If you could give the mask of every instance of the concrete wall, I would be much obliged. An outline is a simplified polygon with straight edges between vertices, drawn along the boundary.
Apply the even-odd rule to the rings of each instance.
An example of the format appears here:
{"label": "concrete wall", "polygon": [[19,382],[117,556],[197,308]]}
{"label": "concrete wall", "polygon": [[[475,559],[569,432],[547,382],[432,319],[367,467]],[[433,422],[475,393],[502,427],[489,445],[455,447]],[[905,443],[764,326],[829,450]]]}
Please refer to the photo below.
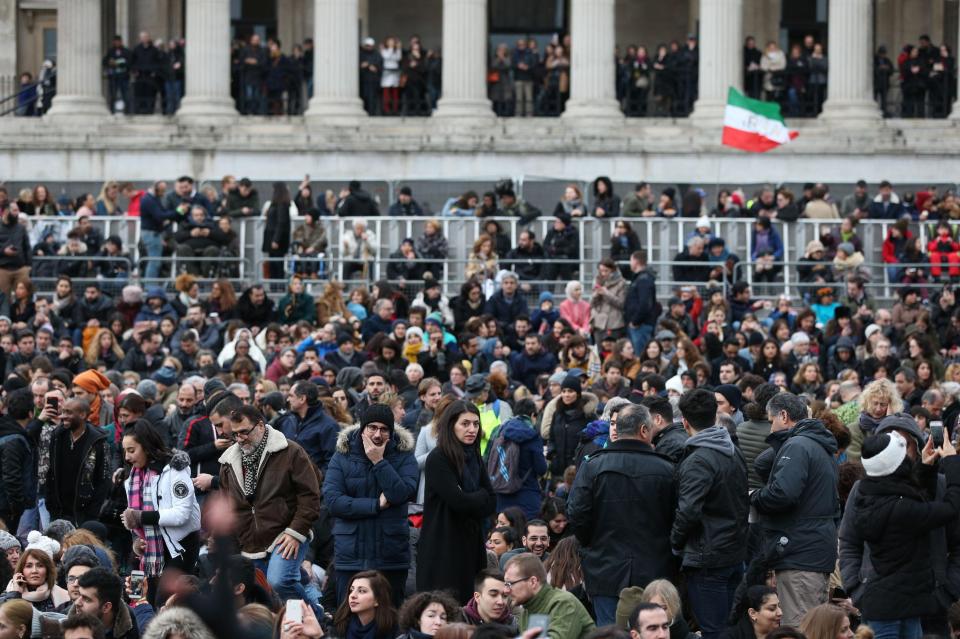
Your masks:
{"label": "concrete wall", "polygon": [[420,36],[425,49],[442,47],[442,14],[443,4],[442,0],[406,0],[399,2],[392,0],[369,0],[369,35],[381,43],[387,36],[398,36],[405,44],[414,33]]}
{"label": "concrete wall", "polygon": [[647,3],[634,0],[616,0],[616,20],[615,29],[616,43],[622,49],[631,44],[645,45],[652,57],[657,45],[676,39],[682,43],[687,33],[695,30],[695,14],[691,14],[691,5],[697,5],[697,0],[677,0],[666,5],[655,7]]}

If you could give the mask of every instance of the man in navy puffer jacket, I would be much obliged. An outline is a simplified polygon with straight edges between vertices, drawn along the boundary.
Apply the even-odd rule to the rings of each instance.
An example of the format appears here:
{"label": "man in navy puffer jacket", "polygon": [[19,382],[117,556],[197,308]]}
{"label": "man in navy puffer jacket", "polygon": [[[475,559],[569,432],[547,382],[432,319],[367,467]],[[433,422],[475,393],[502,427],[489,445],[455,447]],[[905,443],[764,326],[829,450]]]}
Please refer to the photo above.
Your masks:
{"label": "man in navy puffer jacket", "polygon": [[384,404],[373,404],[365,410],[359,425],[340,431],[335,453],[328,466],[323,486],[323,499],[333,518],[334,554],[338,603],[345,599],[350,578],[358,571],[378,570],[389,580],[396,606],[403,599],[404,587],[410,563],[409,528],[407,520],[407,504],[417,493],[419,469],[414,452],[415,441],[411,433],[401,427],[395,427],[392,410]]}

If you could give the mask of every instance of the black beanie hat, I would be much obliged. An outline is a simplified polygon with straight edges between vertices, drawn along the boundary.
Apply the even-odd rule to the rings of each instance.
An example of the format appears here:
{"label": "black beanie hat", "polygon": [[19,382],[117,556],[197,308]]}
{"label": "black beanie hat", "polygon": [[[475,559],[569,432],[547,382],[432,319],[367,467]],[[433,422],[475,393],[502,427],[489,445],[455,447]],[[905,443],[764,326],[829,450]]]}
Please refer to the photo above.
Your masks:
{"label": "black beanie hat", "polygon": [[579,376],[576,375],[568,374],[564,379],[561,385],[561,389],[570,389],[575,391],[578,395],[582,393],[582,384]]}
{"label": "black beanie hat", "polygon": [[379,423],[385,425],[392,431],[394,427],[394,417],[393,412],[390,407],[384,404],[375,403],[367,407],[363,414],[361,422],[361,427],[365,427],[369,424],[374,423]]}

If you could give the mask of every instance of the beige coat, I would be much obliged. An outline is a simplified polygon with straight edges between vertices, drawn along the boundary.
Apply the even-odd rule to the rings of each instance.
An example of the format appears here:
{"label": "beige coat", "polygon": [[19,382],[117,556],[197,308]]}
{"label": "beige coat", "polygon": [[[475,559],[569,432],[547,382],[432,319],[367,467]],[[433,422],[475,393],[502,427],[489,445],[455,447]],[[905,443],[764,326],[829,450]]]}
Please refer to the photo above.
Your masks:
{"label": "beige coat", "polygon": [[591,326],[594,331],[616,330],[625,327],[624,309],[627,285],[619,270],[613,270],[604,282],[598,277],[595,281],[595,286],[603,286],[607,291],[601,294],[594,290],[590,301],[591,313]]}

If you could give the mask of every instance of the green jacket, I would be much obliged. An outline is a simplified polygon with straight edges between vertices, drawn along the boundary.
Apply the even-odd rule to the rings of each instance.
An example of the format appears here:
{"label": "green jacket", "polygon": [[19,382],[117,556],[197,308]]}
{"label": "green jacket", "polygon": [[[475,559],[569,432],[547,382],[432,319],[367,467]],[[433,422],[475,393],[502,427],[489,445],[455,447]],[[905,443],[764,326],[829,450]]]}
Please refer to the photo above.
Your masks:
{"label": "green jacket", "polygon": [[544,583],[542,588],[534,597],[524,604],[519,618],[520,630],[521,634],[529,628],[529,619],[532,614],[548,615],[549,619],[548,638],[553,639],[580,639],[589,634],[595,627],[593,620],[585,608],[575,596],[564,590],[558,589]]}
{"label": "green jacket", "polygon": [[858,421],[861,408],[858,400],[845,403],[833,411],[843,424],[849,428],[853,424],[857,423]]}

